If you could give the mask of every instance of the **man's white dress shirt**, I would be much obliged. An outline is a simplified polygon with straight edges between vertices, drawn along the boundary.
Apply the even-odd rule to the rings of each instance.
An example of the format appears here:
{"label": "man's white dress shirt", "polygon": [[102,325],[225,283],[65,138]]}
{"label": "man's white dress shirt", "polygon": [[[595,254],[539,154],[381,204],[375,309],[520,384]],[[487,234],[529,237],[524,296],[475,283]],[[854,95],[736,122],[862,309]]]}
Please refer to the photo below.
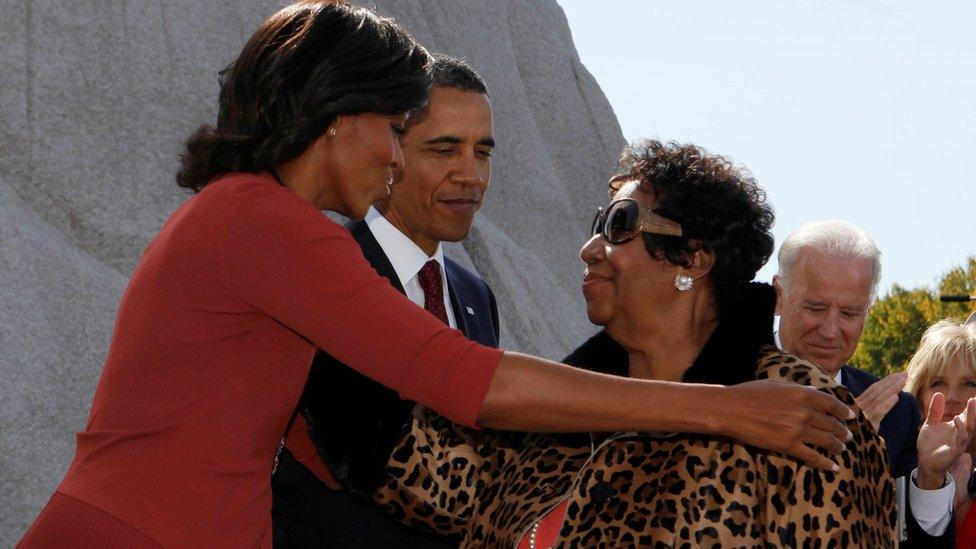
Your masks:
{"label": "man's white dress shirt", "polygon": [[441,242],[438,244],[434,254],[430,257],[415,243],[394,226],[375,208],[370,207],[365,220],[370,230],[392,265],[408,298],[423,308],[425,303],[425,295],[418,278],[419,271],[431,259],[436,260],[440,266],[444,303],[450,327],[457,328],[446,277],[444,258]]}

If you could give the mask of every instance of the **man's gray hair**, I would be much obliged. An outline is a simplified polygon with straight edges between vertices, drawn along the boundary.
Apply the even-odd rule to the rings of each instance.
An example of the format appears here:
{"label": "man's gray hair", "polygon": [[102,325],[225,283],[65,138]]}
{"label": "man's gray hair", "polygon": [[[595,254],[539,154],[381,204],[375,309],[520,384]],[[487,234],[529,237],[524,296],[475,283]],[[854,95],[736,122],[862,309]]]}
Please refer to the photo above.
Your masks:
{"label": "man's gray hair", "polygon": [[787,291],[791,284],[794,269],[800,249],[811,248],[828,256],[858,258],[869,260],[872,266],[871,292],[870,301],[874,301],[881,276],[881,253],[872,237],[865,231],[846,221],[834,219],[807,223],[792,233],[781,245],[778,255],[778,281],[783,290]]}

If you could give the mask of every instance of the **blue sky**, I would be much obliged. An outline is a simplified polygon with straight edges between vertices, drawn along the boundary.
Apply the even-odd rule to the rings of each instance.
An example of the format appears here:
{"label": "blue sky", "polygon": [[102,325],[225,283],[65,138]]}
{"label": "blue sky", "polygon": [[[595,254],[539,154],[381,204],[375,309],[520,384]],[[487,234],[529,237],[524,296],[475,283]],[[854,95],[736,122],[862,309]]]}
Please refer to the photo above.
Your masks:
{"label": "blue sky", "polygon": [[[608,96],[627,139],[654,137],[698,144],[747,166],[766,190],[777,214],[775,232],[778,246],[789,232],[809,220],[843,218],[871,232],[883,252],[882,292],[895,283],[909,287],[934,284],[942,273],[976,252],[976,63],[976,3],[881,1],[843,2],[751,1],[730,2],[623,0],[557,0],[566,13],[580,58]],[[776,268],[767,265],[758,277],[769,281]]]}

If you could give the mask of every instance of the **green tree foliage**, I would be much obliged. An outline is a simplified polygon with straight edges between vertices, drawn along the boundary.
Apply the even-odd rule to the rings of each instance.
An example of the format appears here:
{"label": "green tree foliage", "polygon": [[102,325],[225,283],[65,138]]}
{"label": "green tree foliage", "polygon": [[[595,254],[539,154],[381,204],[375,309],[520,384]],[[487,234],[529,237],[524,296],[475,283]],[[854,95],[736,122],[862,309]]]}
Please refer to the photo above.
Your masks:
{"label": "green tree foliage", "polygon": [[969,257],[963,265],[952,269],[943,275],[935,289],[927,288],[906,289],[896,285],[884,296],[876,300],[869,312],[858,348],[850,361],[857,366],[879,376],[904,369],[912,356],[925,329],[943,318],[965,319],[976,307],[975,303],[942,303],[938,301],[939,294],[976,294],[976,257]]}

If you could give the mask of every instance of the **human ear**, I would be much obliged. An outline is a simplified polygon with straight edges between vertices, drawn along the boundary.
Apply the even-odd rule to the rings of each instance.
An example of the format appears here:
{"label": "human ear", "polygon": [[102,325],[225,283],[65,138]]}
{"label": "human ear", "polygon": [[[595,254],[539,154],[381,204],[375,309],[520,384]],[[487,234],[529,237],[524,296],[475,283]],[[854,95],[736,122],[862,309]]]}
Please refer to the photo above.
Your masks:
{"label": "human ear", "polygon": [[689,267],[685,269],[686,274],[696,279],[702,278],[708,274],[715,263],[716,258],[714,252],[698,249],[692,253],[690,258]]}

